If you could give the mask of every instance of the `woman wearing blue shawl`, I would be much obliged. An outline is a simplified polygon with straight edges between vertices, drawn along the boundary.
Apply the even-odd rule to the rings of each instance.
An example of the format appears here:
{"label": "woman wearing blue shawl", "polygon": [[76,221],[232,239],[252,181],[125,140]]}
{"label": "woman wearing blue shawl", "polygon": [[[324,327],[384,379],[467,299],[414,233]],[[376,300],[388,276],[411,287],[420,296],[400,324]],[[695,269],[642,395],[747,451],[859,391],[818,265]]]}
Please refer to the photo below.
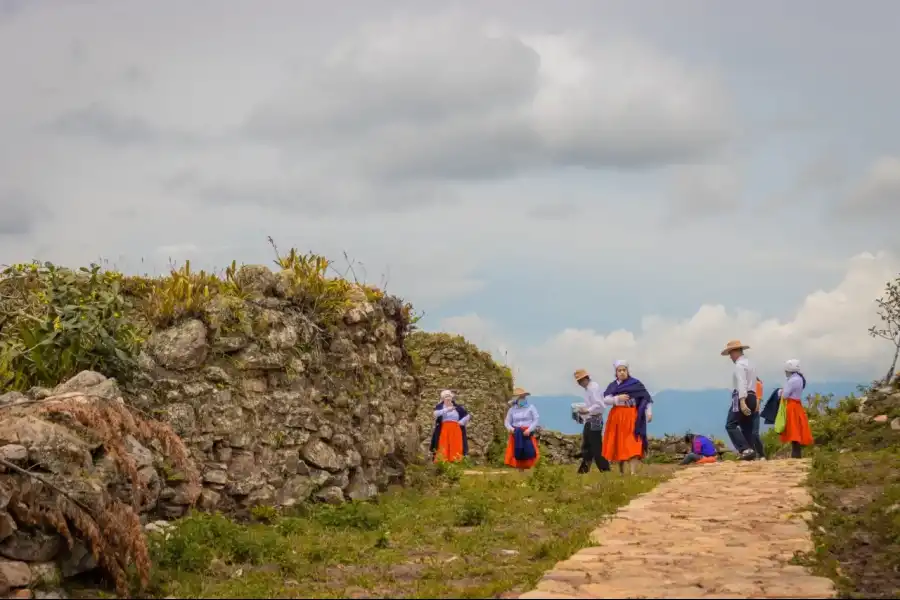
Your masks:
{"label": "woman wearing blue shawl", "polygon": [[614,362],[616,377],[604,391],[604,400],[613,407],[609,413],[603,440],[603,456],[610,462],[618,462],[620,473],[624,473],[624,464],[628,462],[630,474],[635,474],[637,464],[647,451],[647,424],[652,418],[651,408],[652,398],[640,381],[630,376],[628,363],[623,360]]}
{"label": "woman wearing blue shawl", "polygon": [[457,403],[455,394],[449,390],[443,390],[440,395],[440,401],[434,409],[435,425],[432,436],[431,449],[434,454],[434,462],[458,462],[468,455],[468,445],[466,427],[472,417],[461,404]]}
{"label": "woman wearing blue shawl", "polygon": [[539,459],[539,448],[537,440],[533,434],[539,425],[539,414],[535,406],[529,403],[527,399],[530,393],[521,388],[515,388],[513,392],[514,402],[508,411],[505,420],[505,427],[509,433],[504,463],[508,466],[524,471],[534,466]]}

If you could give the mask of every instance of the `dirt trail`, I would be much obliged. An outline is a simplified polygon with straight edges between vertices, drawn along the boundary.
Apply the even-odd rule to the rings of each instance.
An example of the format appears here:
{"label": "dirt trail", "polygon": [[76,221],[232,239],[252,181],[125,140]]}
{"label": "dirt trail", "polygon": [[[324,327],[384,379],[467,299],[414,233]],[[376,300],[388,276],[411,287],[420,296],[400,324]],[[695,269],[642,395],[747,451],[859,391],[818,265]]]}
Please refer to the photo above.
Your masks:
{"label": "dirt trail", "polygon": [[790,563],[794,553],[813,550],[804,512],[812,501],[803,484],[809,465],[808,460],[776,460],[745,463],[727,462],[685,468],[652,491],[632,501],[592,533],[592,540],[597,546],[583,549],[545,574],[536,589],[518,597],[523,598],[821,598],[836,596],[832,581],[809,574],[805,568]]}

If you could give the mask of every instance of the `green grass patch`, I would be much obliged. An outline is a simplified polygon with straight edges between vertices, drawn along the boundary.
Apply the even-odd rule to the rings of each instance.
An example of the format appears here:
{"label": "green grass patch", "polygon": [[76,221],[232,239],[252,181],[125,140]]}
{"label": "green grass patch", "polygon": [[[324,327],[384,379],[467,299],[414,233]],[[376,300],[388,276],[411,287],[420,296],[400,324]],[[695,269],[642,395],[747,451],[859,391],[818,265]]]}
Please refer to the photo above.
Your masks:
{"label": "green grass patch", "polygon": [[[815,551],[801,560],[820,574],[830,577],[836,584],[842,598],[900,598],[900,471],[900,434],[887,424],[859,418],[857,399],[850,398],[831,409],[808,410],[814,435],[818,445],[811,451],[812,465],[809,482],[814,501],[814,517],[812,528]],[[893,414],[898,409],[889,398],[882,398],[874,414]],[[767,442],[776,446],[776,438],[772,436]]]}
{"label": "green grass patch", "polygon": [[284,516],[260,509],[249,523],[236,523],[223,516],[197,514],[177,521],[167,534],[153,534],[151,541],[154,569],[151,591],[156,597],[207,598],[302,598],[404,597],[437,598],[483,598],[533,587],[544,571],[589,543],[588,535],[604,517],[637,495],[653,488],[668,470],[650,467],[643,476],[627,477],[609,473],[578,476],[572,467],[542,466],[525,475],[517,473],[464,475],[450,464],[412,473],[411,485],[390,490],[371,503],[352,503],[341,506],[308,505]]}

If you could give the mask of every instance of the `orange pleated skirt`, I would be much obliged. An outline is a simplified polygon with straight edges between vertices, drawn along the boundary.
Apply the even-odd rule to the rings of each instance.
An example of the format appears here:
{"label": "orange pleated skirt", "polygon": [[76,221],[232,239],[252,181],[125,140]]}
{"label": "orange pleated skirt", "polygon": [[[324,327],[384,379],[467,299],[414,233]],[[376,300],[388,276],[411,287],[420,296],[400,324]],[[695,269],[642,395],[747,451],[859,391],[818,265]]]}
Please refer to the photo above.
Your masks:
{"label": "orange pleated skirt", "polygon": [[807,415],[801,401],[797,399],[787,399],[786,411],[785,429],[780,435],[781,443],[796,442],[803,446],[809,446],[813,444],[813,439]]}
{"label": "orange pleated skirt", "polygon": [[458,422],[449,421],[442,423],[436,452],[435,453],[434,462],[460,462],[463,458],[463,444],[462,429]]}
{"label": "orange pleated skirt", "polygon": [[516,468],[524,469],[528,469],[534,466],[540,456],[538,443],[535,437],[531,435],[531,440],[535,449],[535,456],[533,459],[523,460],[517,460],[515,457],[515,445],[514,434],[509,434],[505,455],[505,465]]}
{"label": "orange pleated skirt", "polygon": [[643,453],[642,440],[634,434],[635,425],[637,418],[637,407],[617,406],[612,408],[608,416],[603,439],[603,447],[602,454],[609,462],[624,461],[642,457]]}

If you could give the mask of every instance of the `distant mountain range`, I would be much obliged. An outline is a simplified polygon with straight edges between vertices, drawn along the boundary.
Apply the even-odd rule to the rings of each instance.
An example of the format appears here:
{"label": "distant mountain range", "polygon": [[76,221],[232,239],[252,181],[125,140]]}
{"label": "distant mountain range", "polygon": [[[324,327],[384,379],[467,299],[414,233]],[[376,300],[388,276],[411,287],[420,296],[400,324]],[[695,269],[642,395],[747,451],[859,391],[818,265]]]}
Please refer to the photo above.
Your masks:
{"label": "distant mountain range", "polygon": [[[662,390],[654,396],[653,420],[649,427],[651,437],[661,437],[666,434],[682,434],[688,430],[727,440],[724,425],[730,403],[730,391],[725,389],[707,389],[703,390]],[[541,427],[566,433],[580,433],[583,428],[571,419],[571,404],[584,401],[581,396],[568,395],[564,396],[535,396],[530,398],[540,412]],[[804,392],[808,395],[818,393],[823,395],[832,394],[837,400],[853,393],[858,394],[858,382],[810,382]],[[767,386],[764,392],[764,402],[773,389]]]}

